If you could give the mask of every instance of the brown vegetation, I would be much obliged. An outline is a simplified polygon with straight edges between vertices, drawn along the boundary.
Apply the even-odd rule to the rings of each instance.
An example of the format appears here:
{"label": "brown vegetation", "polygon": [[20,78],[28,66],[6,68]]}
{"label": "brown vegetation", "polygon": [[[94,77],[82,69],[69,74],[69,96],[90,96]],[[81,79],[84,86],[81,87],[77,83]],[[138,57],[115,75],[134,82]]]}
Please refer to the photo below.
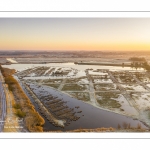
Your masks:
{"label": "brown vegetation", "polygon": [[122,128],[121,127],[119,123],[118,125],[118,129]]}
{"label": "brown vegetation", "polygon": [[56,119],[50,111],[48,111],[48,110],[43,104],[33,91],[32,91],[28,85],[23,82],[22,83],[23,85],[26,89],[31,96],[32,94],[32,97],[37,105],[38,105],[38,108],[41,114],[43,114],[49,122],[50,122],[55,126],[65,127],[64,126],[60,121],[61,120]]}
{"label": "brown vegetation", "polygon": [[16,112],[16,115],[20,118],[24,118],[26,114],[25,112],[24,112],[20,109],[19,108]]}
{"label": "brown vegetation", "polygon": [[107,128],[101,127],[103,128],[90,129],[79,129],[68,131],[69,132],[113,132],[116,130],[114,128],[110,127],[111,128]]}
{"label": "brown vegetation", "polygon": [[137,124],[137,127],[131,127],[129,122],[129,124],[128,124],[124,122],[123,125],[125,125],[125,128],[121,128],[121,126],[122,125],[118,124],[118,129],[112,128],[113,127],[107,128],[103,128],[105,127],[93,129],[78,129],[70,131],[68,132],[145,132],[148,130],[141,128],[141,124]]}
{"label": "brown vegetation", "polygon": [[131,61],[140,61],[145,62],[147,60],[143,57],[132,57],[128,59]]}
{"label": "brown vegetation", "polygon": [[17,103],[12,106],[16,109],[21,109],[21,107],[19,103]]}
{"label": "brown vegetation", "polygon": [[17,81],[13,78],[12,74],[15,73],[15,70],[8,69],[0,67],[1,70],[5,80],[6,84],[8,84],[9,91],[10,90],[11,90],[14,96],[15,100],[17,103],[18,104],[14,107],[21,107],[17,110],[16,111],[16,115],[20,117],[24,117],[24,123],[26,128],[31,132],[41,132],[43,131],[43,127],[42,126],[45,122],[43,118],[35,111],[34,107],[31,103],[27,96],[25,94]]}

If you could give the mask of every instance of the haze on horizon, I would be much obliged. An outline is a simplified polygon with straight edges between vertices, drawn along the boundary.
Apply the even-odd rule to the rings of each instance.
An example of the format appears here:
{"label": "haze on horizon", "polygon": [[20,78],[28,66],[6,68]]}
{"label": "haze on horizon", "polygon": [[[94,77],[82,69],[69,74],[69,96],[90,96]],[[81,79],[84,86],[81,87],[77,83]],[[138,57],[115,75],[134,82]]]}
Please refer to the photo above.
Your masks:
{"label": "haze on horizon", "polygon": [[58,51],[65,50],[85,50],[116,51],[150,51],[150,18],[0,18],[0,50],[60,50]]}

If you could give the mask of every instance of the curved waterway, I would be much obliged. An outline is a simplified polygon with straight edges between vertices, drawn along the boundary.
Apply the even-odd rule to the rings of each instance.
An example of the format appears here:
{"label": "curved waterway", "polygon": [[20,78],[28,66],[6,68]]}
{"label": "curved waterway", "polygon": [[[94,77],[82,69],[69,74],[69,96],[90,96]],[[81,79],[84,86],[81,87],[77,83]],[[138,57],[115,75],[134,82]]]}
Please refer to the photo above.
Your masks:
{"label": "curved waterway", "polygon": [[[80,117],[77,121],[72,121],[69,126],[65,126],[64,130],[63,128],[53,126],[50,122],[47,121],[45,117],[41,114],[41,116],[45,119],[45,123],[43,127],[44,129],[44,131],[52,131],[56,130],[67,131],[82,128],[91,129],[105,127],[111,127],[116,128],[118,127],[118,123],[123,129],[123,124],[126,123],[126,124],[130,124],[131,127],[137,127],[138,123],[139,125],[140,123],[142,128],[147,128],[143,123],[138,120],[134,120],[133,118],[128,117],[118,114],[104,110],[102,110],[91,105],[83,102],[74,98],[73,98],[66,94],[54,89],[45,86],[41,86],[39,89],[39,86],[33,84],[31,85],[30,85],[34,92],[37,96],[40,95],[38,94],[46,96],[50,95],[58,99],[60,99],[66,102],[67,101],[66,105],[70,107],[70,108],[74,108],[77,106],[79,106],[79,108],[74,110],[77,112],[78,111],[82,111],[82,113],[76,113],[76,115]],[[29,97],[33,103],[37,111],[38,111],[38,109],[32,98],[25,89],[24,90]],[[41,92],[41,90],[43,90],[43,95]]]}

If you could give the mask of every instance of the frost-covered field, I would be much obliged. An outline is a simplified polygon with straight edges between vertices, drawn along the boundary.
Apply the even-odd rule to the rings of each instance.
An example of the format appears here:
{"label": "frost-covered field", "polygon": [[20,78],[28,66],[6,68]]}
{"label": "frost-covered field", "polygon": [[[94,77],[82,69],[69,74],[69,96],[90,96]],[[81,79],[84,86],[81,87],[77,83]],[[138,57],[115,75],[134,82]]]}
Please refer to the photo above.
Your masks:
{"label": "frost-covered field", "polygon": [[122,87],[126,89],[124,90],[131,91],[144,92],[148,92],[143,86],[135,84],[121,84]]}
{"label": "frost-covered field", "polygon": [[114,82],[110,79],[94,79],[94,81],[92,81],[96,84],[97,83],[112,83]]}
{"label": "frost-covered field", "polygon": [[150,84],[145,84],[149,87],[150,87]]}
{"label": "frost-covered field", "polygon": [[93,71],[89,70],[89,74],[92,75],[96,75],[105,76],[109,74],[105,72],[99,72],[98,70],[98,72],[95,70],[91,70]]}
{"label": "frost-covered field", "polygon": [[146,78],[142,78],[141,81],[145,83],[150,83],[150,78],[148,77],[144,77]]}
{"label": "frost-covered field", "polygon": [[132,93],[132,98],[133,98],[137,106],[140,110],[143,110],[150,109],[150,93],[134,93],[133,95]]}
{"label": "frost-covered field", "polygon": [[150,107],[150,103],[149,99],[150,95],[150,87],[149,80],[150,74],[149,74],[142,70],[138,71],[133,71],[129,69],[120,67],[104,66],[98,66],[76,65],[72,63],[53,63],[49,64],[26,64],[28,65],[20,64],[16,64],[4,66],[10,68],[18,70],[15,75],[21,80],[34,84],[38,84],[41,86],[46,86],[47,88],[51,88],[70,95],[71,96],[90,104],[101,109],[105,109],[121,114],[138,117],[140,113]]}
{"label": "frost-covered field", "polygon": [[109,109],[113,111],[118,112],[121,114],[130,115],[136,116],[138,114],[134,107],[131,106],[129,102],[128,102],[124,96],[124,95],[119,92],[98,92],[100,93],[96,93],[97,102],[98,102],[101,107]]}
{"label": "frost-covered field", "polygon": [[49,63],[45,64],[19,64],[3,65],[3,67],[4,67],[12,69],[16,69],[17,71],[21,71],[27,69],[36,67],[40,67],[44,66],[49,67],[65,67],[65,68],[67,67],[80,70],[84,70],[83,71],[87,69],[97,70],[98,69],[106,70],[117,71],[121,71],[128,70],[132,72],[136,72],[140,71],[139,72],[143,71],[143,69],[138,70],[134,70],[130,67],[126,67],[114,66],[106,66],[90,65],[76,65],[73,63]]}
{"label": "frost-covered field", "polygon": [[117,85],[115,84],[108,84],[104,83],[106,84],[95,84],[94,86],[96,91],[105,91],[114,90],[118,90],[117,87]]}

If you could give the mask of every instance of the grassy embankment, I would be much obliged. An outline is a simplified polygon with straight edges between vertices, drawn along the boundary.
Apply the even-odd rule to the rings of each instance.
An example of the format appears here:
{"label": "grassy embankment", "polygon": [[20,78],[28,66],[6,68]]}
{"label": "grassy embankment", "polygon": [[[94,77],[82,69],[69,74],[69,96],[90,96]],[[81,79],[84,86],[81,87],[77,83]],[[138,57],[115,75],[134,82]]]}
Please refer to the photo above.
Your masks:
{"label": "grassy embankment", "polygon": [[18,82],[14,79],[12,75],[15,73],[15,70],[4,68],[3,69],[0,65],[0,69],[4,77],[5,81],[5,82],[8,86],[9,91],[12,92],[13,95],[16,103],[17,104],[12,107],[15,107],[16,111],[16,115],[21,118],[24,118],[24,124],[27,129],[31,132],[43,132],[43,128],[42,126],[45,122],[43,118],[35,111],[34,106],[33,106],[28,98],[23,91]]}

